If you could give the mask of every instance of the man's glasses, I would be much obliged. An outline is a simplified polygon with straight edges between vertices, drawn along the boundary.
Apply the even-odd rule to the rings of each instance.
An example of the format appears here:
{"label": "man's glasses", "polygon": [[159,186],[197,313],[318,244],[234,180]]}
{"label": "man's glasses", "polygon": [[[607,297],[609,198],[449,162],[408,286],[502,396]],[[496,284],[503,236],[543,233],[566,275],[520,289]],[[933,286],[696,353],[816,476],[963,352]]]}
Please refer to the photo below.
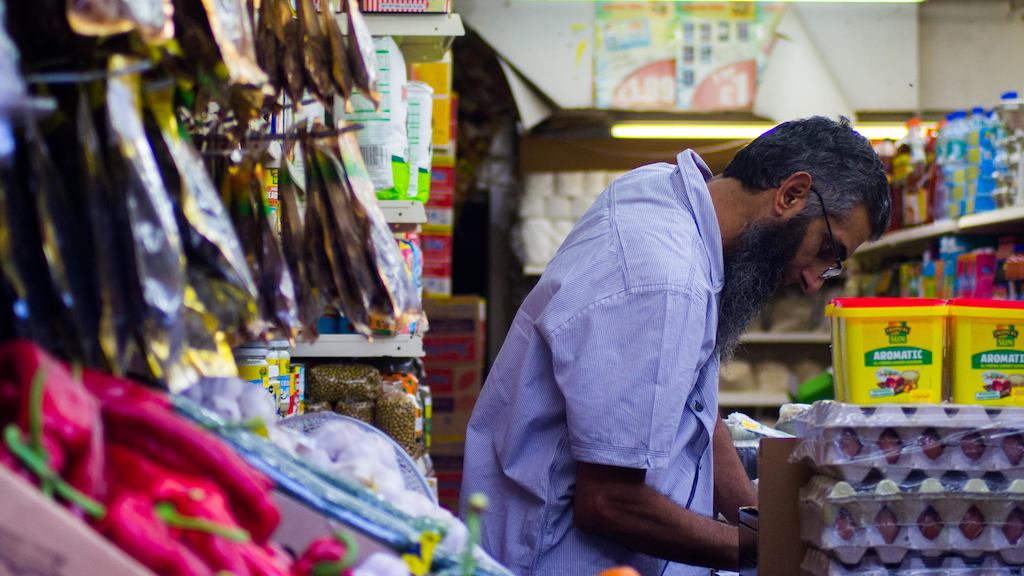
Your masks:
{"label": "man's glasses", "polygon": [[843,266],[830,224],[828,215],[823,198],[819,192],[812,187],[811,191],[815,193],[821,204],[824,219],[826,224],[829,240],[835,263],[820,274],[820,278],[824,280],[828,280],[836,277],[842,274],[843,270]]}

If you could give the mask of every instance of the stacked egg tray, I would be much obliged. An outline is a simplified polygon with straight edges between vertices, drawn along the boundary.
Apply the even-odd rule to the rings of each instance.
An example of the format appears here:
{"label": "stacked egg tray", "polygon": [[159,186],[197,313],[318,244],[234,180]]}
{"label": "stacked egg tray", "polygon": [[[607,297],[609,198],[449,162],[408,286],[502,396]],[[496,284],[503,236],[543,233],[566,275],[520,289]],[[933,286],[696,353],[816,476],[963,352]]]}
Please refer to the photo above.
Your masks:
{"label": "stacked egg tray", "polygon": [[800,491],[799,502],[802,540],[813,547],[825,551],[844,565],[859,565],[868,554],[874,556],[887,565],[900,564],[911,554],[934,559],[952,551],[964,558],[998,557],[1005,565],[1024,565],[1024,480],[1010,481],[997,477],[971,479],[961,474],[950,474],[941,478],[924,478],[899,484],[886,479],[872,485],[855,486],[847,482],[823,476],[816,476]]}
{"label": "stacked egg tray", "polygon": [[996,473],[1009,480],[1024,479],[1024,409],[958,405],[898,405],[856,406],[832,402],[819,402],[797,420],[797,431],[802,440],[790,459],[808,464],[821,473],[857,484],[885,479],[901,482],[916,475],[938,478],[950,472],[959,472],[971,477],[980,477]]}
{"label": "stacked egg tray", "polygon": [[945,556],[937,558],[926,558],[914,555],[906,557],[900,564],[887,565],[878,558],[873,556],[864,558],[857,566],[848,566],[820,551],[811,549],[807,552],[801,565],[801,576],[1019,576],[1024,575],[1024,569],[1007,565],[997,558],[990,556],[974,559],[965,559],[954,556]]}

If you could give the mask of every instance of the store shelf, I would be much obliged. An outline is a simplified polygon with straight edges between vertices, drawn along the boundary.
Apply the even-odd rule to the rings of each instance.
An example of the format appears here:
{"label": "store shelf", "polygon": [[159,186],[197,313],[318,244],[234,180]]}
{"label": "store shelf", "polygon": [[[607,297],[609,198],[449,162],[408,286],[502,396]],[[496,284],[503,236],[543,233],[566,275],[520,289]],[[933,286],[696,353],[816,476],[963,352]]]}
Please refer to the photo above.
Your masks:
{"label": "store shelf", "polygon": [[908,228],[886,234],[877,241],[865,244],[857,251],[856,255],[871,255],[921,249],[929,242],[941,236],[949,234],[990,234],[1019,232],[1024,226],[1024,206],[1014,206],[1006,208],[964,216],[956,220],[944,220],[925,225]]}
{"label": "store shelf", "polygon": [[794,333],[783,333],[753,332],[742,335],[740,342],[744,344],[828,344],[832,341],[829,333],[804,332]]}
{"label": "store shelf", "polygon": [[855,254],[861,255],[891,251],[897,251],[902,248],[908,248],[920,244],[924,244],[943,235],[956,233],[958,228],[956,220],[942,220],[928,224],[899,230],[884,235],[876,241],[865,244]]}
{"label": "store shelf", "polygon": [[791,401],[786,393],[778,392],[750,391],[739,392],[737,391],[720,391],[718,402],[720,407],[779,407]]}
{"label": "store shelf", "polygon": [[391,200],[385,201],[379,201],[379,206],[384,214],[386,221],[390,224],[412,225],[425,224],[427,220],[425,208],[422,202],[411,201]]}
{"label": "store shelf", "polygon": [[524,274],[527,276],[541,276],[544,272],[546,267],[537,265],[528,265],[524,267]]}
{"label": "store shelf", "polygon": [[964,216],[958,220],[958,230],[976,234],[1006,232],[1019,232],[1024,226],[1024,206],[1015,206],[1007,208]]}
{"label": "store shelf", "polygon": [[[464,36],[465,30],[459,14],[363,14],[372,36],[392,36],[402,51],[407,63],[439,61],[449,49],[455,37]],[[347,18],[345,14],[338,14],[338,19],[343,31],[347,34]]]}
{"label": "store shelf", "polygon": [[294,357],[342,358],[351,357],[424,357],[423,339],[421,335],[402,335],[390,337],[375,337],[372,341],[358,335],[322,335],[313,343],[298,341],[290,354]]}

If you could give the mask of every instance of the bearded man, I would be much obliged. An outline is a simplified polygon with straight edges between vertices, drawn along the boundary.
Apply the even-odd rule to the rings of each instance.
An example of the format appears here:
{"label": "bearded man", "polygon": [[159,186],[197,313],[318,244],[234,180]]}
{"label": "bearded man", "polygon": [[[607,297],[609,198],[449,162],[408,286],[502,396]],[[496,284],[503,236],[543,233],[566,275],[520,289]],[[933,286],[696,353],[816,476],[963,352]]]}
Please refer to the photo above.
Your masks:
{"label": "bearded man", "polygon": [[739,151],[722,175],[714,177],[696,152],[684,151],[673,164],[653,164],[629,172],[612,183],[574,228],[518,312],[479,397],[467,431],[463,494],[483,492],[491,503],[483,519],[483,547],[519,575],[593,575],[613,565],[630,565],[643,574],[709,574],[709,568],[737,569],[738,561],[738,507],[756,504],[756,497],[717,409],[720,358],[730,356],[746,326],[781,286],[799,284],[808,295],[842,272],[842,262],[869,238],[876,238],[886,229],[890,213],[889,190],[883,166],[869,142],[853,130],[848,121],[816,117],[780,124]]}

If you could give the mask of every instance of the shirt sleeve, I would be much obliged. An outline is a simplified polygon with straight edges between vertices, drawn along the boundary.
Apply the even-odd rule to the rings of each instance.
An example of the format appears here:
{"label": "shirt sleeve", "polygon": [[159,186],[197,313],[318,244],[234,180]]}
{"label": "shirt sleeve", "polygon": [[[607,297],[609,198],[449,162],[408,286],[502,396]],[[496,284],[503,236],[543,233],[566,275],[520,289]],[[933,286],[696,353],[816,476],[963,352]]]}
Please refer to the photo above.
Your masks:
{"label": "shirt sleeve", "polygon": [[704,335],[706,301],[686,290],[661,290],[626,291],[594,303],[548,335],[556,383],[565,399],[570,448],[575,461],[641,469],[658,469],[668,465],[670,450],[681,421],[688,397],[694,385]]}

